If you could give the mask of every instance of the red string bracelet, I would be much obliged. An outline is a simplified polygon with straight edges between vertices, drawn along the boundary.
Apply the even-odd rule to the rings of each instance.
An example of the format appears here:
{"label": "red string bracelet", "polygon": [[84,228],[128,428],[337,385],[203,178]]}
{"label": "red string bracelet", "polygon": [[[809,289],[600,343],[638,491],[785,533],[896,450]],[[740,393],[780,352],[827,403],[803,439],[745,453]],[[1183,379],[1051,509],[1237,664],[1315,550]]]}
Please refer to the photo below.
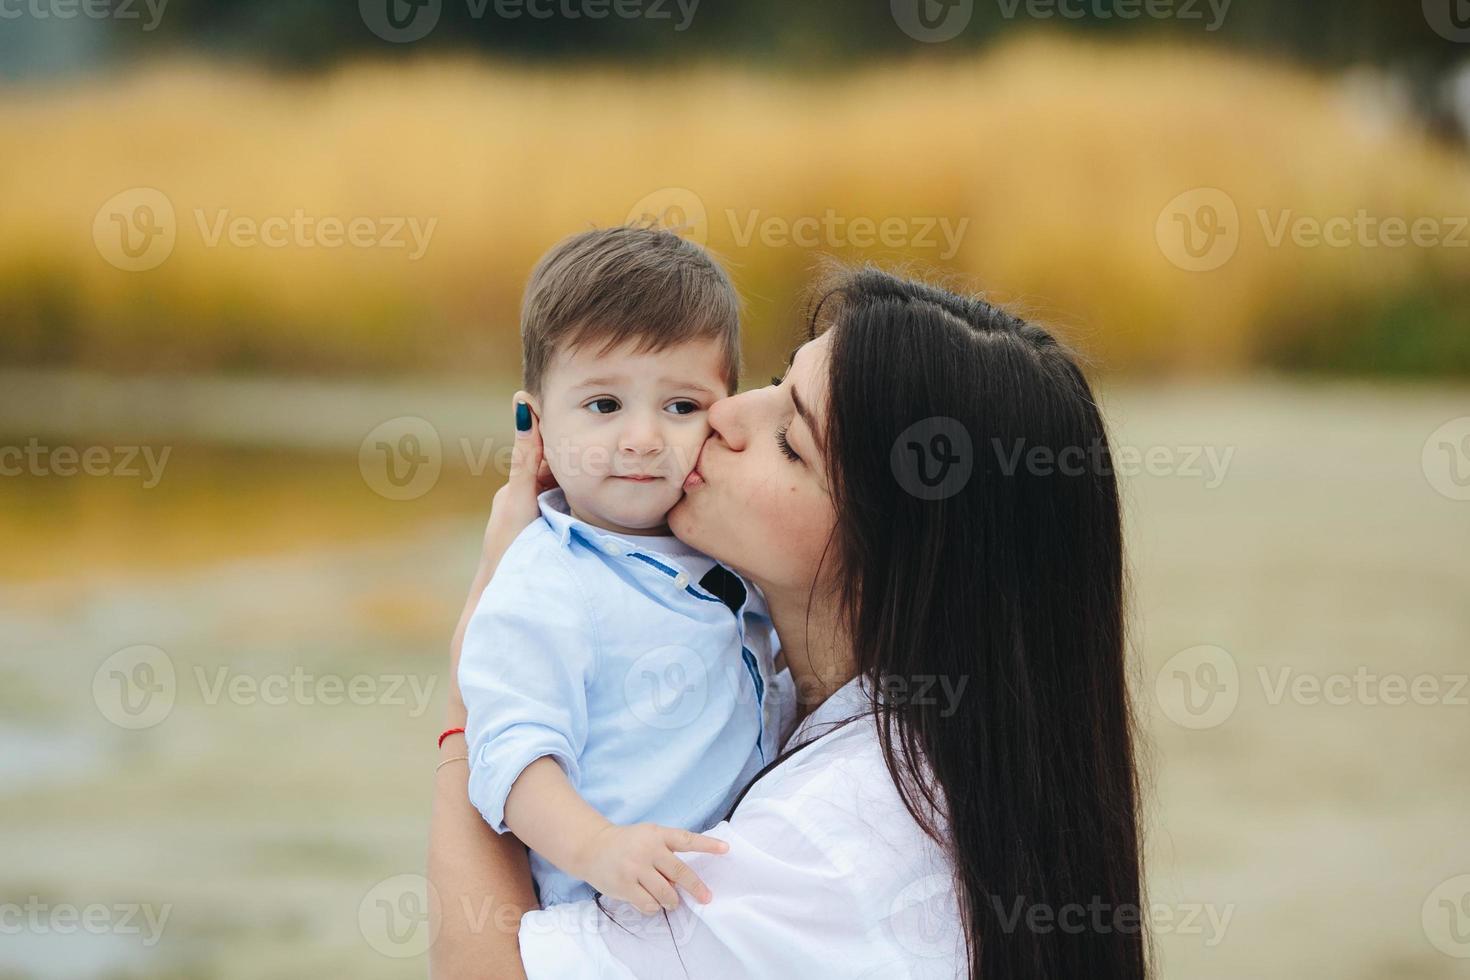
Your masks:
{"label": "red string bracelet", "polygon": [[439,736],[438,742],[438,746],[442,748],[443,741],[450,736],[456,734],[463,734],[466,730],[462,727],[454,727],[446,730]]}

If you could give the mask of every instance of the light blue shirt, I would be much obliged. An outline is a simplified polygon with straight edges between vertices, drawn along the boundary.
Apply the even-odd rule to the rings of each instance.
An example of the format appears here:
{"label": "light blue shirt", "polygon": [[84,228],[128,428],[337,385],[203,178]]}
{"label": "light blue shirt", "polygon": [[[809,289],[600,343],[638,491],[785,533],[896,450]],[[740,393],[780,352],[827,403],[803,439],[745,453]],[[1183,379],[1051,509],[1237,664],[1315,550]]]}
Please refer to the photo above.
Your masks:
{"label": "light blue shirt", "polygon": [[[723,818],[742,788],[776,754],[794,718],[795,702],[789,671],[773,670],[779,644],[760,593],[749,582],[736,610],[698,583],[717,562],[671,537],[645,538],[612,534],[571,516],[560,487],[538,496],[541,515],[509,547],[467,626],[458,677],[468,714],[469,798],[498,833],[505,833],[504,808],[509,789],[526,766],[544,755],[556,759],[581,797],[616,825],[646,822],[703,831]],[[594,889],[531,852],[531,868],[543,906],[592,898]]]}

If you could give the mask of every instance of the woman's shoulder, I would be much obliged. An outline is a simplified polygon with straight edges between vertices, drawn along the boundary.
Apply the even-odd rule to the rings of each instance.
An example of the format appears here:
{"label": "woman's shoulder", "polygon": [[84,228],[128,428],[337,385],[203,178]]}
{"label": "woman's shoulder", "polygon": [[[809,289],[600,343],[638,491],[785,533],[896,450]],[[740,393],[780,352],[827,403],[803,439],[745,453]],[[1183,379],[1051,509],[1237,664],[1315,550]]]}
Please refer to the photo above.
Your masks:
{"label": "woman's shoulder", "polygon": [[[797,810],[819,805],[829,816],[846,817],[865,825],[890,823],[904,832],[921,829],[904,802],[895,775],[916,791],[927,779],[927,768],[920,759],[917,773],[910,769],[899,751],[892,772],[882,748],[878,719],[869,711],[817,727],[801,724],[788,743],[789,759],[771,770],[747,795],[746,800]],[[942,812],[920,808],[937,831],[943,832],[945,823]]]}
{"label": "woman's shoulder", "polygon": [[883,752],[877,717],[848,694],[841,712],[815,712],[801,723],[787,747],[792,754],[754,785],[735,812],[736,820],[745,812],[784,821],[844,870],[866,876],[888,869],[902,877],[916,869],[950,866],[941,843],[948,832],[943,813],[925,806],[918,788],[927,778],[927,767],[911,776],[900,755],[894,766],[910,788],[912,800],[929,827],[922,825],[906,803]]}
{"label": "woman's shoulder", "polygon": [[[822,883],[828,897],[839,882],[848,914],[875,939],[877,947],[912,971],[916,962],[926,968],[910,975],[953,976],[954,964],[962,961],[962,940],[953,864],[945,844],[949,827],[941,814],[930,811],[926,829],[909,809],[886,763],[875,717],[870,713],[830,722],[822,733],[806,722],[792,738],[796,745],[804,734],[816,736],[754,786],[731,817],[731,828],[778,860],[803,869],[802,880]],[[925,813],[921,798],[915,807]],[[787,887],[802,887],[795,879]]]}

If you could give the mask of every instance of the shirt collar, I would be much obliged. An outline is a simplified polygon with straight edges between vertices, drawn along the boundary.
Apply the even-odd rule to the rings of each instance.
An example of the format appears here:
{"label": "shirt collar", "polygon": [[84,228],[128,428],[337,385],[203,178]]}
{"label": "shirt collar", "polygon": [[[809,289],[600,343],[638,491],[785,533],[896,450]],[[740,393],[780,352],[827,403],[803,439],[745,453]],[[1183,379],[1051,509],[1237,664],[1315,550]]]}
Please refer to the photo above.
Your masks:
{"label": "shirt collar", "polygon": [[556,534],[559,542],[563,547],[568,547],[573,530],[599,550],[604,550],[607,543],[615,544],[621,554],[626,548],[626,541],[573,516],[565,497],[565,490],[558,485],[543,492],[536,498],[541,514]]}
{"label": "shirt collar", "polygon": [[[557,486],[542,492],[537,499],[541,515],[553,529],[562,547],[568,547],[573,531],[592,547],[604,553],[626,554],[635,549],[637,545],[624,537],[596,527],[572,515],[563,488]],[[676,554],[697,554],[693,550],[683,547],[651,549]]]}
{"label": "shirt collar", "polygon": [[788,739],[788,744],[795,745],[816,740],[847,721],[864,713],[870,702],[870,696],[864,684],[864,675],[858,674],[836,690],[801,721]]}
{"label": "shirt collar", "polygon": [[559,542],[564,546],[568,543],[572,526],[583,523],[574,518],[570,513],[563,489],[559,487],[553,487],[539,494],[537,500],[539,510],[542,516],[556,533]]}

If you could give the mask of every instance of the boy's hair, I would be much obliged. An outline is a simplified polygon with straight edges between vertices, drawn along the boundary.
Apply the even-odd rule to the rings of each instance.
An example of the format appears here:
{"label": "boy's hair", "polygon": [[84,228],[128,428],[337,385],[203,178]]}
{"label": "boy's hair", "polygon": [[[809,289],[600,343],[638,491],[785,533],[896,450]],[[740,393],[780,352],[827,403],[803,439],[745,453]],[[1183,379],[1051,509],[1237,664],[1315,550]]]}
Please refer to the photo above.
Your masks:
{"label": "boy's hair", "polygon": [[727,394],[735,394],[741,370],[738,296],[723,269],[702,247],[659,227],[621,226],[576,234],[558,243],[540,259],[529,278],[522,305],[523,383],[526,391],[540,398],[545,374],[554,354],[563,343],[604,342],[604,351],[633,340],[638,353],[656,352],[690,340],[713,337],[723,342]]}

